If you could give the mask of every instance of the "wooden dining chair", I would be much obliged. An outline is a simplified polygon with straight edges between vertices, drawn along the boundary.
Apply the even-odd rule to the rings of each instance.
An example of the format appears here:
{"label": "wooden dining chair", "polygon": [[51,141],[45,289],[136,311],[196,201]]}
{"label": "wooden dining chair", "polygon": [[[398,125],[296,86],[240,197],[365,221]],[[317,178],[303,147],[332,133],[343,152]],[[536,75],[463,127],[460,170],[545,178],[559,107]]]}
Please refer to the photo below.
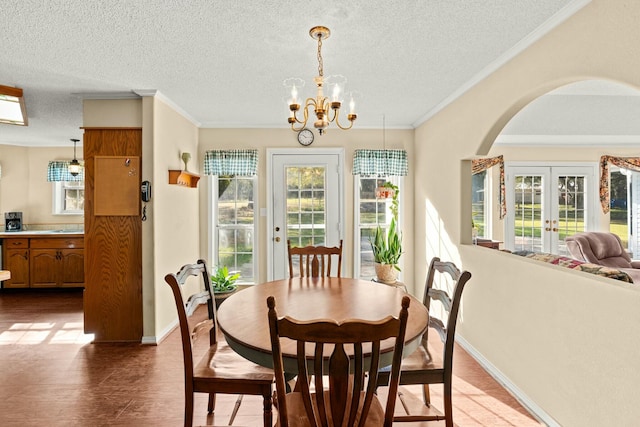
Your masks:
{"label": "wooden dining chair", "polygon": [[[428,409],[418,414],[399,415],[393,418],[395,422],[440,421],[445,420],[447,427],[453,426],[452,405],[452,368],[455,332],[462,293],[466,284],[472,275],[467,271],[461,272],[454,263],[441,261],[437,256],[430,262],[423,298],[423,302],[430,314],[429,327],[422,338],[421,344],[417,350],[402,360],[399,385],[419,384],[423,385],[423,400]],[[431,406],[429,384],[443,384],[444,414]],[[436,273],[448,276],[452,284],[452,298],[446,290],[434,288],[434,281]],[[440,338],[444,345],[442,352],[436,351],[429,346],[428,339],[429,328],[434,328],[439,334]],[[432,301],[439,301],[447,315],[446,323],[432,315]],[[390,377],[390,370],[388,367],[381,370],[378,377],[378,385],[386,385]],[[401,394],[399,395],[405,409],[408,407]]]}
{"label": "wooden dining chair", "polygon": [[[219,340],[217,336],[216,310],[209,283],[210,277],[205,261],[199,259],[196,264],[186,264],[175,274],[167,274],[164,279],[172,289],[177,309],[183,348],[185,388],[185,408],[184,423],[185,427],[191,427],[193,420],[194,392],[209,393],[208,412],[212,413],[215,408],[215,393],[240,394],[232,413],[230,423],[231,424],[238,410],[242,394],[263,395],[263,419],[265,427],[272,427],[272,387],[274,380],[273,370],[255,364],[243,358],[233,351],[223,339]],[[199,337],[199,332],[208,329],[210,346],[200,361],[194,366],[192,341]],[[203,304],[207,304],[208,318],[191,327],[190,320],[196,309]],[[182,292],[195,287],[195,282],[186,288],[187,279],[194,276],[201,276],[205,286],[198,286],[195,292],[189,295],[185,304]]]}
{"label": "wooden dining chair", "polygon": [[[408,296],[403,297],[398,317],[389,316],[378,321],[349,320],[341,324],[329,319],[320,319],[316,321],[299,321],[287,316],[279,319],[276,309],[276,302],[274,296],[268,296],[267,302],[274,370],[276,377],[276,397],[275,402],[278,412],[278,427],[317,426],[392,426],[399,376],[399,372],[406,329],[410,300]],[[390,371],[389,391],[385,410],[375,394],[379,364],[381,341],[395,336],[393,359]],[[297,358],[298,382],[294,391],[287,394],[280,338],[287,338],[297,342]],[[352,345],[354,357],[350,359],[346,352]],[[328,374],[328,389],[324,389],[323,378]],[[314,379],[312,394],[309,379],[312,374]],[[370,358],[365,359],[364,355],[370,349]]]}
{"label": "wooden dining chair", "polygon": [[[300,277],[341,277],[342,254],[343,240],[340,240],[339,246],[335,247],[317,246],[295,247],[291,247],[291,241],[287,240],[288,257],[290,278],[294,278],[294,256],[298,257]],[[337,257],[337,269],[335,274],[332,274],[332,257]]]}

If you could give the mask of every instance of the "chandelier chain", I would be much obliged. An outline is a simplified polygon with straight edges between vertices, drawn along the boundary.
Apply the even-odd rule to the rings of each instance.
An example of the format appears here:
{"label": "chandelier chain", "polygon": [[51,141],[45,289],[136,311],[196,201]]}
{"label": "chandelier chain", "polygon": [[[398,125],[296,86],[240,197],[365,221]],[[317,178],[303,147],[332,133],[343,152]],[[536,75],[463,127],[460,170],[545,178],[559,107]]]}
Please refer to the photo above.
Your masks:
{"label": "chandelier chain", "polygon": [[322,36],[318,36],[318,48],[317,52],[318,64],[318,70],[319,76],[323,77],[323,59],[321,54],[322,40]]}

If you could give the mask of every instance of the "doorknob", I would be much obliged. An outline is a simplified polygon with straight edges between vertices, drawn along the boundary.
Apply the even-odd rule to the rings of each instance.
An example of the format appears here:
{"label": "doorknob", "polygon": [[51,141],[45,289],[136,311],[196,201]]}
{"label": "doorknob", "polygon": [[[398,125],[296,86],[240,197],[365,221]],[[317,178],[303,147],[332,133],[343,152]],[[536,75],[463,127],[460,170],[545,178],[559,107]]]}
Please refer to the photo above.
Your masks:
{"label": "doorknob", "polygon": [[275,242],[280,242],[281,238],[280,240],[280,237],[275,237]]}

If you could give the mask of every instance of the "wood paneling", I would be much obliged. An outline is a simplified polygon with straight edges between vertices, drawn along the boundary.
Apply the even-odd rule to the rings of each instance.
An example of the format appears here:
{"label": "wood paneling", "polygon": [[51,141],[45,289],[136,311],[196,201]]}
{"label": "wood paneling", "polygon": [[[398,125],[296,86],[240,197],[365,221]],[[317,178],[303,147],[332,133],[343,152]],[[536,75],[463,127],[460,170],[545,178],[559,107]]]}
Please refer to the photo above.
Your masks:
{"label": "wood paneling", "polygon": [[[85,287],[84,300],[85,332],[95,334],[96,342],[115,341],[142,341],[142,242],[140,212],[138,208],[134,216],[95,216],[95,156],[136,156],[142,158],[142,133],[140,129],[99,129],[91,128],[84,131],[85,187]],[[139,174],[137,188],[140,184]]]}

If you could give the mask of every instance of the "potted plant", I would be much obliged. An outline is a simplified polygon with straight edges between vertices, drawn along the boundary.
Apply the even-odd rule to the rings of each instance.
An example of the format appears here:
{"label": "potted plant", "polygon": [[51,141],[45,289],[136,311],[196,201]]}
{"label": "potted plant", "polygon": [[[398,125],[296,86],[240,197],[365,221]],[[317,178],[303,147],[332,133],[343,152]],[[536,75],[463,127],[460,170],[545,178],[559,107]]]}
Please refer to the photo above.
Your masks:
{"label": "potted plant", "polygon": [[397,228],[398,214],[398,196],[399,192],[398,187],[390,182],[386,182],[382,185],[388,188],[393,192],[392,201],[390,209],[392,216],[388,229],[385,231],[382,227],[378,226],[375,231],[374,236],[369,238],[373,253],[377,280],[385,283],[394,284],[397,279],[397,275],[400,270],[398,263],[402,253],[402,238],[401,234]]}
{"label": "potted plant", "polygon": [[240,273],[236,272],[229,273],[227,266],[223,266],[222,268],[216,268],[214,272],[211,276],[211,280],[212,288],[216,302],[216,307],[227,297],[237,290],[237,286],[236,282],[240,276]]}

